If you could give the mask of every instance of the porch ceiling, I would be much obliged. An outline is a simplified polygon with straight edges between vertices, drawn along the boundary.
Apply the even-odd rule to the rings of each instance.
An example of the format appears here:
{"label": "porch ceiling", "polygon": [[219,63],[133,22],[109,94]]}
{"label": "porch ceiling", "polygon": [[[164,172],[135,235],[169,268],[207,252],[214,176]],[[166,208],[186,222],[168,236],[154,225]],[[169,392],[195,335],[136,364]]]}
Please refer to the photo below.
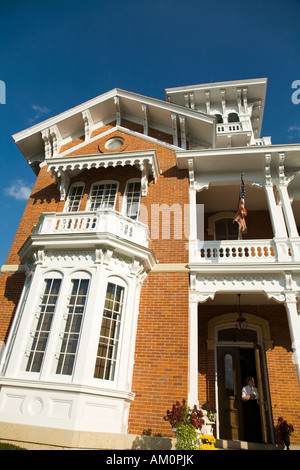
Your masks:
{"label": "porch ceiling", "polygon": [[[243,312],[243,306],[250,305],[280,305],[273,299],[268,299],[264,293],[260,292],[254,293],[241,293],[241,309]],[[220,305],[229,305],[236,306],[236,311],[238,311],[238,297],[237,295],[239,292],[235,293],[217,293],[213,299],[208,299],[205,303],[200,305],[208,305],[206,306],[213,305],[213,306]]]}
{"label": "porch ceiling", "polygon": [[[240,186],[239,182],[231,182],[214,184],[212,183],[207,190],[203,190],[197,194],[197,204],[204,204],[204,209],[205,213],[210,213],[224,211],[235,211],[237,208],[239,198]],[[247,211],[264,210],[268,210],[268,206],[264,189],[262,188],[255,187],[245,182],[245,188],[246,192],[245,199],[245,203]]]}

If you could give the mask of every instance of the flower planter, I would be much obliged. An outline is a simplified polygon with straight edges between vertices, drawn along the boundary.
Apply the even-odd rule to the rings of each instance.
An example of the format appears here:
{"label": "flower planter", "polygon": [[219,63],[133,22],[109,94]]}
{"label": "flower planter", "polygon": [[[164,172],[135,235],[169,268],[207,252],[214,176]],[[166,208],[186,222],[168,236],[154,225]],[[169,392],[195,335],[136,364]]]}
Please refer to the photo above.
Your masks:
{"label": "flower planter", "polygon": [[164,418],[165,421],[169,421],[177,440],[176,449],[183,450],[195,450],[202,446],[204,441],[203,441],[202,436],[206,436],[209,442],[210,441],[214,440],[213,433],[213,426],[215,414],[210,411],[212,410],[202,409],[196,405],[192,408],[189,408],[183,399],[182,404],[177,401],[173,406],[171,411],[167,409],[167,414]]}

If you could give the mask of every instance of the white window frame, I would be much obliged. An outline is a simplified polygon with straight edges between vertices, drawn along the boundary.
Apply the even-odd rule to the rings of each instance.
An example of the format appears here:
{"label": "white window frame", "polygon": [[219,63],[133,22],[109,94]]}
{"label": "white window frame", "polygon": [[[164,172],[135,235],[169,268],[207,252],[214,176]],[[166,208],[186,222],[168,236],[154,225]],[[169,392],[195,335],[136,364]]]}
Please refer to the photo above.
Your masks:
{"label": "white window frame", "polygon": [[[106,281],[105,289],[104,294],[104,301],[102,306],[102,310],[100,320],[100,324],[98,329],[96,354],[94,358],[93,371],[93,379],[94,383],[104,384],[109,388],[114,388],[118,382],[120,365],[120,360],[122,352],[124,324],[125,326],[127,299],[128,285],[121,277],[117,276],[109,276]],[[114,352],[115,356],[115,363],[114,374],[112,379],[107,379],[95,376],[97,360],[98,360],[98,348],[100,341],[102,327],[104,316],[105,305],[106,299],[106,295],[109,283],[123,288],[123,298],[120,323],[119,326],[117,350]]]}
{"label": "white window frame", "polygon": [[[58,306],[60,305],[60,301],[62,297],[64,276],[60,271],[48,271],[43,277],[40,287],[39,294],[35,309],[34,317],[32,321],[24,354],[23,362],[21,368],[22,370],[28,377],[41,375],[44,371],[44,365],[46,361],[48,348],[51,341],[51,337],[58,310],[59,312]],[[42,363],[39,371],[26,370],[28,365],[30,352],[32,349],[34,339],[34,332],[37,331],[37,327],[41,316],[41,305],[45,292],[46,281],[50,279],[53,280],[59,279],[61,281],[59,290],[51,323],[51,326],[48,332],[48,336],[43,355]]]}
{"label": "white window frame", "polygon": [[[82,182],[78,182],[71,185],[68,191],[68,194],[64,208],[64,212],[67,213],[72,213],[79,212],[80,206],[82,199],[84,191],[85,184]],[[75,188],[77,188],[80,187],[82,188],[82,192],[78,206],[78,208],[76,211],[70,210],[70,205],[73,204],[74,201],[71,202],[70,198],[71,194],[71,191]]]}
{"label": "white window frame", "polygon": [[[59,323],[59,330],[56,334],[56,352],[52,366],[51,375],[56,377],[56,379],[64,381],[71,381],[75,373],[79,350],[80,350],[80,345],[83,327],[84,324],[89,301],[89,296],[92,279],[92,275],[90,272],[83,270],[77,270],[68,277],[68,285],[64,287],[62,294],[64,297],[64,305],[62,311],[63,312]],[[64,335],[67,334],[66,328],[69,317],[71,315],[68,311],[69,304],[71,297],[73,286],[73,280],[88,280],[89,282],[86,295],[85,296],[86,298],[82,315],[80,329],[78,333],[78,337],[75,356],[71,374],[58,373],[57,370],[60,358],[62,354],[62,346]]]}
{"label": "white window frame", "polygon": [[[141,180],[140,178],[131,178],[133,179],[129,179],[126,183],[125,191],[123,201],[122,210],[122,214],[134,220],[138,221],[139,217],[140,206],[142,193]],[[128,192],[129,184],[131,184],[132,183],[139,183],[140,185],[140,189],[139,200],[137,205],[136,218],[129,217],[131,216],[127,214],[128,206],[127,208],[128,199]]]}
{"label": "white window frame", "polygon": [[[115,210],[118,192],[119,190],[119,182],[115,180],[102,180],[93,183],[90,189],[87,206],[87,211],[95,211],[99,209],[111,209]],[[103,202],[101,202],[99,207],[95,208],[92,208],[92,204],[93,204],[92,200],[92,196],[93,188],[97,185],[104,185],[104,186],[108,185],[112,185],[112,184],[116,185],[116,190],[115,194],[113,207],[109,207],[105,206],[106,207],[101,207],[102,203]]]}

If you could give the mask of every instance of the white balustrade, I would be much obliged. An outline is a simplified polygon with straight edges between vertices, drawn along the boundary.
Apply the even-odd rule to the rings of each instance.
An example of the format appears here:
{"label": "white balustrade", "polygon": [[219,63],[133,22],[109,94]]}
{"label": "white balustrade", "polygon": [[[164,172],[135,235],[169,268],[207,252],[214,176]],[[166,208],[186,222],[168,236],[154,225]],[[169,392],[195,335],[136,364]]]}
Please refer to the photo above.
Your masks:
{"label": "white balustrade", "polygon": [[236,132],[240,132],[243,131],[242,124],[239,122],[235,122],[231,123],[221,123],[217,124],[217,132],[220,133]]}
{"label": "white balustrade", "polygon": [[191,242],[190,247],[190,261],[196,261],[202,263],[243,263],[247,262],[254,263],[273,263],[278,262],[276,248],[274,242],[271,240],[236,240],[226,241],[207,241],[203,242],[199,241]]}
{"label": "white balustrade", "polygon": [[33,235],[42,234],[70,234],[95,233],[100,236],[103,234],[110,234],[133,242],[146,247],[148,246],[149,236],[148,227],[142,223],[131,219],[111,209],[102,209],[91,212],[57,213],[43,213],[33,231]]}

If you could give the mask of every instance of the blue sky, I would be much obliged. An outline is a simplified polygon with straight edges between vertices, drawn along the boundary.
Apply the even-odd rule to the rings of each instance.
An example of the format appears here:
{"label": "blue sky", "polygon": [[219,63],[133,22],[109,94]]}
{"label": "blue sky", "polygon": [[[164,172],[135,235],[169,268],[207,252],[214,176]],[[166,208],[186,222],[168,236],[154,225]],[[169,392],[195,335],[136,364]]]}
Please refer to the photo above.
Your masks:
{"label": "blue sky", "polygon": [[300,0],[203,1],[199,0],[79,0],[15,0],[10,2],[0,0],[0,79],[6,85],[6,104],[0,104],[0,150],[2,211],[0,237],[0,266],[4,263],[35,179],[34,174],[15,145],[11,135],[116,87],[158,98],[164,99],[164,89],[170,87],[249,78],[268,78],[267,99],[261,136],[272,136],[272,144],[300,142],[300,105],[292,103],[292,83],[300,78]]}

